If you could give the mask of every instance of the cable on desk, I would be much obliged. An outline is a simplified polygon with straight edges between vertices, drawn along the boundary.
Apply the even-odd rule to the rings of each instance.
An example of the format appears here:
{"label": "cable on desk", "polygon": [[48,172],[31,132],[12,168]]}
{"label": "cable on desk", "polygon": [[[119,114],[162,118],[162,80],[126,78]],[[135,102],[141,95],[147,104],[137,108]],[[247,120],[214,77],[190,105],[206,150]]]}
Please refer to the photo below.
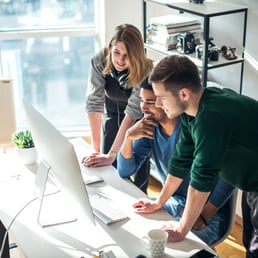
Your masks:
{"label": "cable on desk", "polygon": [[[4,248],[6,239],[7,239],[7,236],[11,227],[17,218],[26,207],[30,205],[30,204],[40,198],[38,197],[36,197],[34,198],[25,204],[17,213],[13,218],[11,221],[9,225],[6,229],[1,245],[0,254],[0,258],[2,258]],[[44,195],[44,197],[47,196],[49,196],[57,193],[61,191],[59,189],[58,191]]]}
{"label": "cable on desk", "polygon": [[5,246],[5,242],[9,231],[12,225],[23,210],[34,201],[38,199],[38,197],[34,198],[24,205],[18,212],[14,217],[9,225],[6,229],[6,231],[4,235],[2,243],[1,242],[0,258],[2,258],[4,246]]}

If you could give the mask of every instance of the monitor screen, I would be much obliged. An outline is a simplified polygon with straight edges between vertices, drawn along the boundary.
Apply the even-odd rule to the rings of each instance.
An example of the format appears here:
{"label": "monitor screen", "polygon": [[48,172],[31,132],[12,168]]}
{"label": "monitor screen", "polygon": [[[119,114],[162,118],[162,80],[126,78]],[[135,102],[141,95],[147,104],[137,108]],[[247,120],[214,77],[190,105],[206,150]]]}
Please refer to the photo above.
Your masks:
{"label": "monitor screen", "polygon": [[[73,146],[66,137],[59,132],[49,121],[28,102],[24,101],[24,107],[28,122],[29,129],[31,130],[32,136],[39,156],[44,162],[40,164],[48,164],[49,169],[61,191],[65,196],[68,209],[73,211],[78,219],[82,219],[91,225],[95,225],[95,221],[90,204],[86,187],[84,183],[76,154]],[[40,169],[36,172],[39,173]],[[53,213],[55,211],[49,211]]]}

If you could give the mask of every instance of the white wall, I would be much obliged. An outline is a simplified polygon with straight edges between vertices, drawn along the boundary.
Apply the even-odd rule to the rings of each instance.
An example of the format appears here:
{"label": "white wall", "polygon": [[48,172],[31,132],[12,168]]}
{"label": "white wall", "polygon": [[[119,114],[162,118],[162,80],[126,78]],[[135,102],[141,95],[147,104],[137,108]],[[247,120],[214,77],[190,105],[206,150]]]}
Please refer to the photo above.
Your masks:
{"label": "white wall", "polygon": [[102,19],[100,26],[101,32],[101,44],[102,46],[106,45],[109,41],[111,37],[115,27],[123,23],[129,23],[134,25],[138,27],[142,32],[142,1],[140,0],[100,0],[101,3],[99,9],[101,13]]}

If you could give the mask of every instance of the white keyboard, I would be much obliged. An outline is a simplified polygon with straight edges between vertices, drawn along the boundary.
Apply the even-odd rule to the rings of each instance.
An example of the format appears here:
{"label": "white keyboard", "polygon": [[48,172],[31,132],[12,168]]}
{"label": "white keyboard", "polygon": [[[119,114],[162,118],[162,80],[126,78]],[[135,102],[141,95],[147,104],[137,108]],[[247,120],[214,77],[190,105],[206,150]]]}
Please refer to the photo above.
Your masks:
{"label": "white keyboard", "polygon": [[93,211],[94,215],[100,219],[103,222],[108,225],[109,224],[123,220],[128,218],[128,216],[123,213],[112,200],[100,194],[91,194],[90,193],[89,198]]}

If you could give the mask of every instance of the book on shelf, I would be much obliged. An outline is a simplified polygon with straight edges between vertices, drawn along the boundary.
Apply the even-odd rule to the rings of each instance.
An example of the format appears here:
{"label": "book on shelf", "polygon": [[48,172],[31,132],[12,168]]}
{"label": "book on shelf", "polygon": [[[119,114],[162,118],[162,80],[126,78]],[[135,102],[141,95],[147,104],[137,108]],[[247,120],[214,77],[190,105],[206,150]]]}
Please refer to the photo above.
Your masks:
{"label": "book on shelf", "polygon": [[160,44],[164,44],[165,46],[172,45],[176,45],[177,41],[177,37],[176,35],[178,34],[173,35],[175,36],[163,37],[152,35],[149,37],[149,41],[151,42],[155,42]]}
{"label": "book on shelf", "polygon": [[[156,48],[163,51],[173,50],[177,48],[177,41],[175,42],[169,42],[163,43],[155,41],[154,41],[151,40],[146,43],[154,48]],[[198,39],[195,39],[195,46],[200,44],[200,39],[196,38]]]}
{"label": "book on shelf", "polygon": [[150,18],[150,24],[156,26],[158,26],[166,28],[173,28],[177,27],[190,25],[199,23],[199,20],[196,18],[191,17],[183,15],[177,15],[169,14],[167,15],[166,15],[155,17]]}
{"label": "book on shelf", "polygon": [[150,25],[150,29],[154,31],[158,31],[171,34],[172,33],[184,32],[194,30],[200,30],[201,28],[201,24],[197,23],[195,24],[183,26],[181,26],[170,28],[169,28],[162,26],[151,24]]}
{"label": "book on shelf", "polygon": [[154,41],[150,40],[149,42],[148,40],[148,44],[153,45],[151,46],[156,46],[154,45],[158,46],[158,49],[167,50],[169,50],[176,49],[177,41],[173,42],[167,42],[163,43],[163,42]]}
{"label": "book on shelf", "polygon": [[202,29],[201,28],[183,31],[179,31],[170,33],[166,31],[161,30],[157,30],[150,28],[149,28],[147,32],[149,36],[153,36],[158,37],[162,39],[165,39],[175,37],[179,34],[185,32],[189,31],[190,32],[194,33],[196,35],[200,35],[202,33]]}
{"label": "book on shelf", "polygon": [[[174,33],[168,34],[170,33],[165,33],[158,31],[149,30],[148,39],[148,43],[152,44],[155,43],[159,44],[163,49],[168,50],[174,49],[176,48],[177,40],[177,36],[181,33]],[[198,44],[200,42],[201,38],[201,30],[198,30],[194,31],[189,31],[194,34],[195,39],[195,43]]]}
{"label": "book on shelf", "polygon": [[157,42],[151,41],[150,41],[147,43],[149,47],[154,48],[156,50],[163,51],[167,51],[172,50],[176,48],[176,45],[170,45],[164,46],[166,45]]}

